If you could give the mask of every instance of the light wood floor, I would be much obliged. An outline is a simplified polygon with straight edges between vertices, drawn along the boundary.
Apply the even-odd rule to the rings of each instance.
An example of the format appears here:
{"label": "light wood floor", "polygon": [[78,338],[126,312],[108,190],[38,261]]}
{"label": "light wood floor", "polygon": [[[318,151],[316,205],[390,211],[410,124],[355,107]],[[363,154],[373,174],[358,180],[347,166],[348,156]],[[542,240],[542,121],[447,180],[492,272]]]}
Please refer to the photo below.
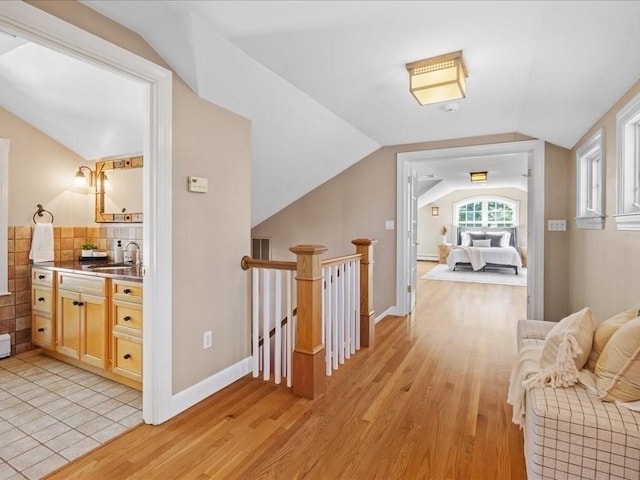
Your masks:
{"label": "light wood floor", "polygon": [[[518,287],[419,280],[417,310],[409,317],[389,317],[376,325],[376,348],[360,351],[328,381],[327,395],[314,402],[293,397],[286,389],[246,377],[161,426],[141,426],[51,475],[51,479],[197,479],[220,478],[264,479],[525,479],[522,432],[510,422],[511,408],[505,402],[511,365],[515,355],[515,320],[525,317],[526,288]],[[420,261],[420,276],[436,264]]]}

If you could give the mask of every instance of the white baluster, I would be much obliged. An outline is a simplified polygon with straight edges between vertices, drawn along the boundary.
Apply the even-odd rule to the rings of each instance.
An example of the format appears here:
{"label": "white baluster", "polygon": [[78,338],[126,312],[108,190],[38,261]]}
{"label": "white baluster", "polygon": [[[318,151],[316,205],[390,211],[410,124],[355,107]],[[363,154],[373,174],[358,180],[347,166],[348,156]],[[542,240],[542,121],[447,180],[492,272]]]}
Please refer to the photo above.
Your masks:
{"label": "white baluster", "polygon": [[332,364],[331,360],[332,352],[332,342],[331,313],[331,268],[329,267],[322,270],[323,276],[323,307],[322,311],[323,333],[323,341],[325,345],[325,368],[327,376],[331,376],[332,370]]}
{"label": "white baluster", "polygon": [[271,321],[271,311],[270,298],[271,294],[270,281],[270,270],[265,269],[263,277],[264,287],[264,293],[263,297],[264,301],[263,330],[263,378],[265,381],[270,379],[270,355],[271,351],[270,346],[270,340],[269,333]]}
{"label": "white baluster", "polygon": [[345,360],[349,360],[351,353],[351,341],[352,337],[350,309],[351,301],[351,272],[350,265],[348,262],[344,264],[344,270],[345,274],[344,279],[344,310],[345,332],[345,340],[344,344]]}
{"label": "white baluster", "polygon": [[361,347],[360,326],[360,260],[357,260],[355,267],[355,285],[354,289],[355,297],[355,304],[356,312],[355,310],[356,326],[356,348],[358,351]]}
{"label": "white baluster", "polygon": [[292,384],[292,363],[293,341],[294,323],[292,301],[292,275],[291,271],[287,271],[286,275],[287,295],[286,293],[287,301],[287,313],[286,336],[286,349],[287,353],[286,368],[287,387],[291,388]]}
{"label": "white baluster", "polygon": [[274,335],[275,342],[274,363],[275,383],[280,385],[281,379],[281,357],[282,351],[281,333],[282,311],[281,284],[282,281],[281,270],[275,270],[275,314],[274,318],[275,324],[275,337]]}
{"label": "white baluster", "polygon": [[259,360],[260,356],[259,347],[259,326],[260,304],[260,292],[259,290],[260,286],[259,281],[260,273],[260,269],[254,268],[252,271],[252,351],[253,377],[258,377],[259,373]]}
{"label": "white baluster", "polygon": [[338,296],[338,266],[331,266],[332,289],[332,311],[331,318],[333,338],[332,347],[332,359],[333,369],[337,371],[339,362],[338,353],[339,343],[338,320],[338,303],[339,305]]}

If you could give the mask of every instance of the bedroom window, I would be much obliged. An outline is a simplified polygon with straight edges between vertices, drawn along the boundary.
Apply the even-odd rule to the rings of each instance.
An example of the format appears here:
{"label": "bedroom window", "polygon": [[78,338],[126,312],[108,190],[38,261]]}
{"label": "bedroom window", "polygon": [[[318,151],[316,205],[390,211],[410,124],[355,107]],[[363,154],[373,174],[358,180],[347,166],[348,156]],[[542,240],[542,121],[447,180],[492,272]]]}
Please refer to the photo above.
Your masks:
{"label": "bedroom window", "polygon": [[485,199],[477,199],[467,200],[462,203],[455,206],[456,218],[456,225],[460,227],[489,227],[493,228],[508,227],[517,227],[516,210],[517,212],[516,203],[500,199],[495,199],[487,198]]}
{"label": "bedroom window", "polygon": [[616,115],[616,127],[617,133],[616,137],[617,157],[617,202],[615,218],[618,230],[633,230],[640,231],[640,94],[638,94]]}
{"label": "bedroom window", "polygon": [[603,156],[604,148],[603,130],[601,128],[576,151],[577,192],[576,207],[576,224],[578,228],[587,229],[604,229],[604,224],[603,206],[604,202]]}

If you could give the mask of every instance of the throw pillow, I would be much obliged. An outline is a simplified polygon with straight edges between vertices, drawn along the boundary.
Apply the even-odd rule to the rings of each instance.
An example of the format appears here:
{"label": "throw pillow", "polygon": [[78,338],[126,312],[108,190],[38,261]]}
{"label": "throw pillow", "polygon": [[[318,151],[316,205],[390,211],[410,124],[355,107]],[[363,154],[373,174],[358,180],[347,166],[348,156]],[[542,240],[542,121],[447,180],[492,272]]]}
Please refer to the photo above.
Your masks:
{"label": "throw pillow", "polygon": [[497,233],[487,233],[486,235],[489,240],[490,238],[491,245],[489,246],[494,247],[501,247],[503,237],[505,233],[506,232],[501,232]]}
{"label": "throw pillow", "polygon": [[486,239],[484,240],[472,240],[474,248],[475,247],[491,247],[491,241],[490,239]]}
{"label": "throw pillow", "polygon": [[545,339],[540,359],[540,366],[544,369],[525,382],[525,387],[538,386],[567,387],[577,383],[579,370],[583,368],[588,358],[591,349],[595,324],[593,314],[590,308],[585,308],[566,317],[559,322],[550,330]]}
{"label": "throw pillow", "polygon": [[605,346],[595,367],[595,374],[597,378],[597,387],[600,392],[599,398],[604,401],[622,401],[627,402],[640,400],[640,316],[621,326],[611,337]]}
{"label": "throw pillow", "polygon": [[632,309],[617,314],[598,325],[594,333],[592,350],[587,363],[586,368],[592,371],[594,371],[597,362],[605,346],[613,334],[623,325],[627,322],[639,316],[640,312],[636,309]]}

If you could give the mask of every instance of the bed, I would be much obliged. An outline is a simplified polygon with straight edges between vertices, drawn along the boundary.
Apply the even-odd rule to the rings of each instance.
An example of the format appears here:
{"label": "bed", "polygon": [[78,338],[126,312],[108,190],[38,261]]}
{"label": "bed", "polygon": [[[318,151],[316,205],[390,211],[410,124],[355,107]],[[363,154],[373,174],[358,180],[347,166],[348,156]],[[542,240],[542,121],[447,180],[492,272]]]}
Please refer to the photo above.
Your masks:
{"label": "bed", "polygon": [[485,271],[491,269],[499,271],[506,269],[513,269],[516,275],[522,266],[522,260],[517,245],[517,228],[485,228],[457,227],[456,232],[456,244],[452,247],[447,259],[447,264],[451,270],[455,271],[460,268],[471,269],[475,271]]}

